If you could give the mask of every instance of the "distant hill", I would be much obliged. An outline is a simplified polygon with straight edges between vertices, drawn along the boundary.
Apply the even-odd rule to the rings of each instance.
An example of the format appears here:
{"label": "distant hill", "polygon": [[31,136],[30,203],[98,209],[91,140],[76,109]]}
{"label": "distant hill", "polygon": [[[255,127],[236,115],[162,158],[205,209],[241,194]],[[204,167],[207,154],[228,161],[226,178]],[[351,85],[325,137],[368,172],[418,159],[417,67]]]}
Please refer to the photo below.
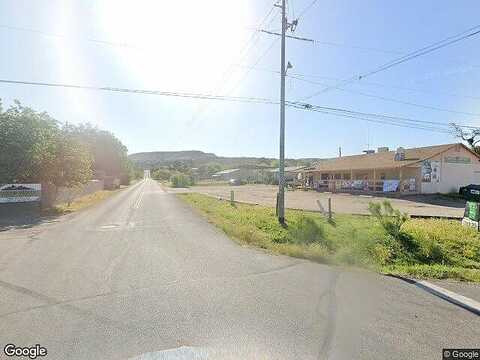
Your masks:
{"label": "distant hill", "polygon": [[[128,156],[139,168],[149,169],[172,165],[179,162],[189,167],[198,167],[217,164],[223,169],[241,167],[259,166],[264,167],[276,167],[275,159],[262,157],[221,157],[214,154],[195,150],[189,151],[162,151],[135,153]],[[286,166],[295,166],[308,165],[319,159],[286,159]]]}

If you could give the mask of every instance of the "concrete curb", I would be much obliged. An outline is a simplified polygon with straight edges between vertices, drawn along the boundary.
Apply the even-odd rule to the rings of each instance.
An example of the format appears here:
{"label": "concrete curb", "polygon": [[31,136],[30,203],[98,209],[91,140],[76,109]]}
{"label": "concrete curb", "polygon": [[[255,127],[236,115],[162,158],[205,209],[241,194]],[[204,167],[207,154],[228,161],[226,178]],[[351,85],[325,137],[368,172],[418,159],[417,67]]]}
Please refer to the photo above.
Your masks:
{"label": "concrete curb", "polygon": [[439,297],[443,299],[459,306],[475,314],[480,316],[480,303],[472,299],[456,293],[438,286],[426,281],[414,281],[414,284],[418,287]]}
{"label": "concrete curb", "polygon": [[470,298],[464,296],[443,288],[439,286],[423,280],[417,280],[399,275],[393,274],[385,274],[385,276],[392,277],[406,282],[410,284],[415,285],[425,291],[426,291],[451,303],[461,307],[479,316],[480,316],[480,303]]}

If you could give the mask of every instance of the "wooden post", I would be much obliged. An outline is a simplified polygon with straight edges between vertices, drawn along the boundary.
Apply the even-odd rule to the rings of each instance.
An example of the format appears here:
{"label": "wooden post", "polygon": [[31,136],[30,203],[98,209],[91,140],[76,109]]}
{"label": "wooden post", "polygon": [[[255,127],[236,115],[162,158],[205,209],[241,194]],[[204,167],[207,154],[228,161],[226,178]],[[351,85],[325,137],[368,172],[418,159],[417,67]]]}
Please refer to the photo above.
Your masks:
{"label": "wooden post", "polygon": [[231,190],[230,195],[230,200],[232,206],[234,203],[234,190]]}
{"label": "wooden post", "polygon": [[328,218],[331,222],[332,218],[332,207],[331,198],[328,198]]}
{"label": "wooden post", "polygon": [[374,167],[373,172],[373,190],[375,193],[377,189],[376,186],[376,170]]}
{"label": "wooden post", "polygon": [[402,189],[402,184],[403,172],[403,168],[400,168],[399,171],[399,190],[400,192],[404,191]]}

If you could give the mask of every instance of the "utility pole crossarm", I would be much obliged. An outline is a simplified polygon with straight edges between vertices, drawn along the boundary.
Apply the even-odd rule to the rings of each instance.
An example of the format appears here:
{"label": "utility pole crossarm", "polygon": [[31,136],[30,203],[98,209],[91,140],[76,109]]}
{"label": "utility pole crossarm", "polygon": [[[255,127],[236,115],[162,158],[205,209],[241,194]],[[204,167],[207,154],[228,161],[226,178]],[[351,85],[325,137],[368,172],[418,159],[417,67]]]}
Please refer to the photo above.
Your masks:
{"label": "utility pole crossarm", "polygon": [[[289,35],[285,35],[286,38],[289,38],[297,40],[305,41],[314,43],[315,41],[315,40],[307,38],[300,37]],[[259,31],[267,34],[281,36],[283,35],[280,33],[270,31],[262,29],[258,30]]]}

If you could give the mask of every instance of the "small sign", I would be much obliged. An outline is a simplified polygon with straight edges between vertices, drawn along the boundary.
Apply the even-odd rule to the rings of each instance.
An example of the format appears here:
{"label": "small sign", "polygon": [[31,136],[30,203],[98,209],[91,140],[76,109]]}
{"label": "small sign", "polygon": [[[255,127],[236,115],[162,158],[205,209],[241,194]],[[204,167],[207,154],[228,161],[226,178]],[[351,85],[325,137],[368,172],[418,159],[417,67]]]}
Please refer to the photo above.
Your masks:
{"label": "small sign", "polygon": [[467,157],[457,156],[445,156],[444,160],[446,163],[463,164],[470,164],[471,162],[471,158]]}
{"label": "small sign", "polygon": [[462,225],[467,227],[471,227],[479,231],[480,228],[479,223],[478,221],[474,221],[466,217],[464,217],[462,221]]}
{"label": "small sign", "polygon": [[41,184],[6,184],[0,185],[0,203],[8,203],[31,202],[40,201],[41,191]]}
{"label": "small sign", "polygon": [[466,204],[465,210],[464,217],[469,219],[473,221],[477,221],[477,223],[480,219],[479,204],[478,202],[468,201]]}

